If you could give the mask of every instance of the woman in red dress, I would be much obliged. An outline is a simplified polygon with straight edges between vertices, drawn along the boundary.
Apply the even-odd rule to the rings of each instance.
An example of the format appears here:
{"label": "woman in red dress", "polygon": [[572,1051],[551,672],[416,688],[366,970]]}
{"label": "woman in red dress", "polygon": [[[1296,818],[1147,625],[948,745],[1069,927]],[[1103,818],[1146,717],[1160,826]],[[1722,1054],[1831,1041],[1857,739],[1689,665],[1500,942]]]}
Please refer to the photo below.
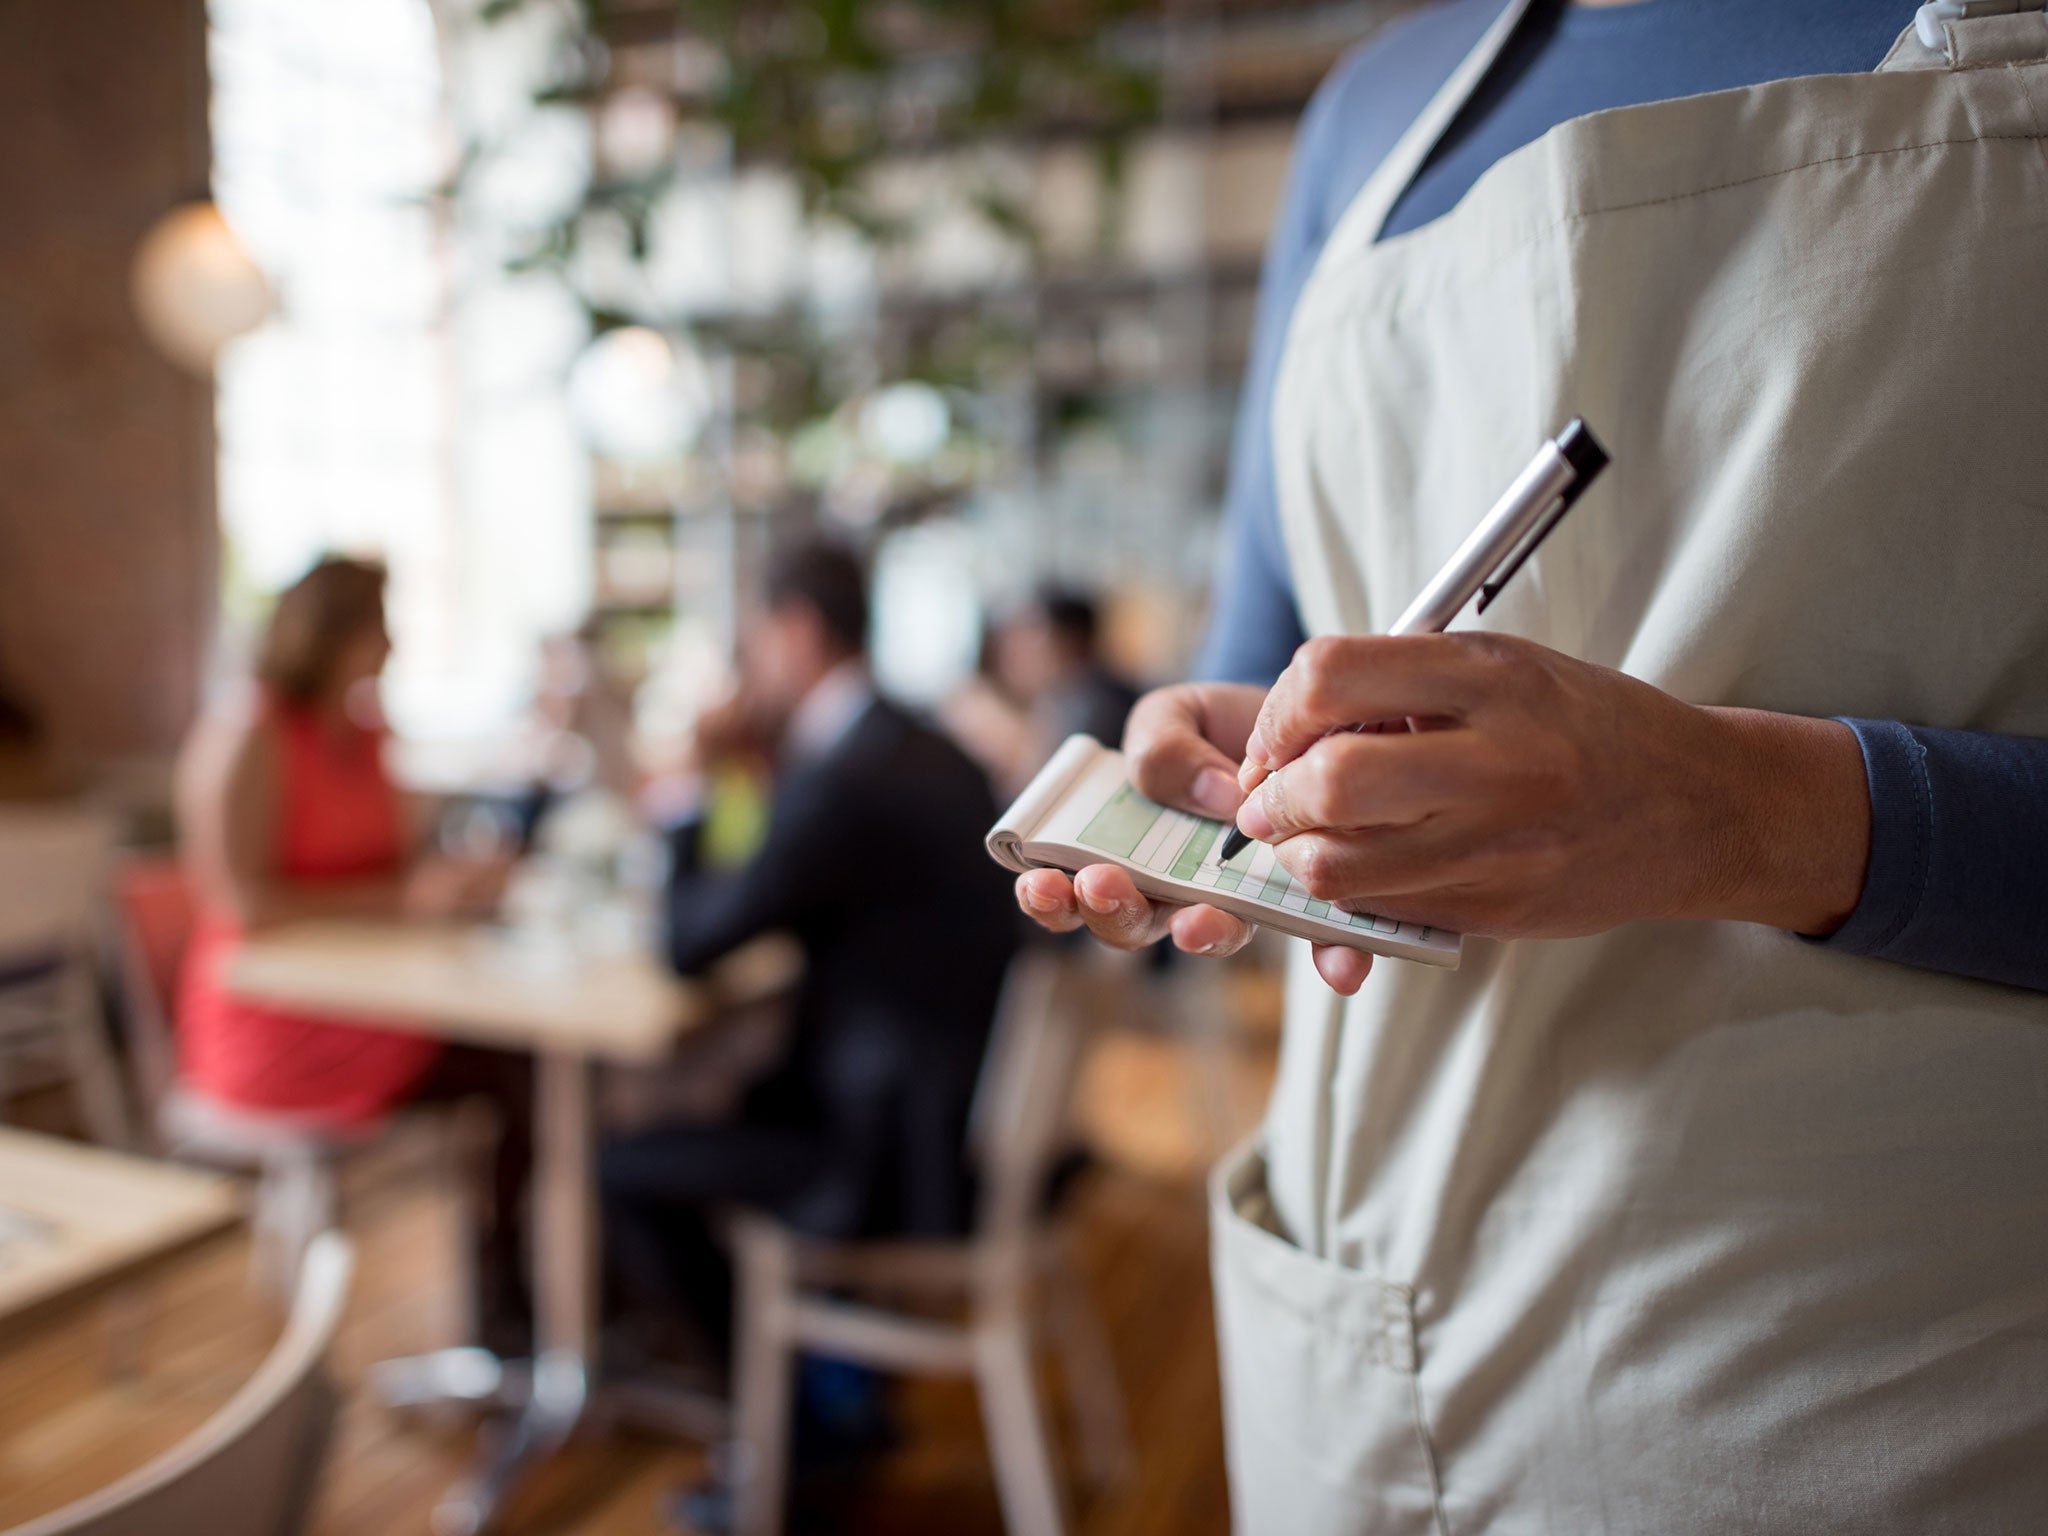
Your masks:
{"label": "woman in red dress", "polygon": [[528,1170],[525,1062],[343,1018],[321,1017],[240,1000],[224,987],[224,970],[244,932],[266,924],[326,916],[444,917],[495,899],[503,866],[416,856],[405,803],[384,765],[385,733],[375,703],[375,684],[389,653],[380,565],[327,558],[279,597],[259,647],[253,693],[237,710],[201,720],[182,754],[177,795],[182,850],[197,896],[198,919],[182,977],[177,1025],[181,1075],[189,1090],[229,1106],[284,1113],[326,1125],[364,1124],[403,1102],[481,1094],[495,1101],[502,1126],[479,1267],[486,1332],[501,1333],[517,1325],[519,1250],[512,1228]]}

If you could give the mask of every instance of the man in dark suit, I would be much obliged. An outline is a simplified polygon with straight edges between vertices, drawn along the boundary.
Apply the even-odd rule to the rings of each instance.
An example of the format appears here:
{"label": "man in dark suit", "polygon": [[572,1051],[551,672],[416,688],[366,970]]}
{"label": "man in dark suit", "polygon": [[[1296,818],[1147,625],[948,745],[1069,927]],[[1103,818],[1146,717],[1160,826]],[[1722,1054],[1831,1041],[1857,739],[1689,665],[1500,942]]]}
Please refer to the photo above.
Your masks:
{"label": "man in dark suit", "polygon": [[846,551],[813,543],[786,552],[770,565],[763,604],[743,630],[740,701],[709,713],[698,729],[700,768],[733,758],[751,741],[772,751],[774,781],[764,842],[743,868],[716,874],[702,864],[702,819],[685,815],[673,829],[668,944],[677,970],[694,974],[757,934],[787,931],[802,944],[806,962],[786,1062],[750,1091],[736,1120],[656,1130],[610,1144],[601,1164],[611,1237],[628,1289],[685,1307],[716,1346],[728,1340],[731,1280],[706,1218],[712,1207],[737,1203],[763,1208],[821,1236],[957,1234],[968,1219],[971,1180],[964,1147],[968,1111],[1006,965],[1020,935],[1007,881],[982,847],[996,810],[981,772],[947,739],[874,692],[863,662],[868,607],[860,565]]}
{"label": "man in dark suit", "polygon": [[1011,622],[1007,643],[1012,680],[1029,702],[1046,754],[1075,732],[1085,733],[1112,747],[1120,745],[1126,721],[1141,691],[1114,670],[1102,651],[1100,612],[1095,598],[1080,590],[1049,583]]}

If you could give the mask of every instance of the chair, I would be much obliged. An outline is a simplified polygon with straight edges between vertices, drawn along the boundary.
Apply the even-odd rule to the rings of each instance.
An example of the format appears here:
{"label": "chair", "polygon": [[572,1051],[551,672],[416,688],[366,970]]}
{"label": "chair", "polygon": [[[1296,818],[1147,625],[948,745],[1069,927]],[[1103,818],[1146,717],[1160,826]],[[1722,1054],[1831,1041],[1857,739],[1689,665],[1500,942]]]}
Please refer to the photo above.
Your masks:
{"label": "chair", "polygon": [[87,1131],[100,1144],[125,1149],[133,1142],[129,1111],[106,1026],[92,943],[95,897],[113,848],[114,830],[110,817],[76,806],[0,807],[0,1107],[11,1088],[69,1081]]}
{"label": "chair", "polygon": [[252,1214],[252,1279],[258,1289],[281,1298],[292,1293],[300,1259],[316,1236],[337,1224],[339,1163],[389,1134],[390,1120],[339,1126],[302,1115],[228,1105],[198,1093],[179,1081],[171,1023],[180,971],[193,928],[195,906],[188,878],[175,858],[130,858],[116,870],[113,883],[113,942],[131,1023],[131,1053],[140,1101],[151,1108],[156,1139],[166,1156],[258,1175]]}
{"label": "chair", "polygon": [[216,1415],[184,1442],[106,1488],[8,1532],[4,1536],[260,1536],[299,1536],[306,1528],[339,1399],[325,1364],[342,1314],[352,1266],[350,1246],[341,1235],[328,1232],[307,1249],[285,1333],[255,1374]]}
{"label": "chair", "polygon": [[[1057,1342],[1091,1474],[1105,1484],[1126,1475],[1131,1459],[1127,1426],[1106,1339],[1080,1277],[1069,1236],[1045,1211],[1049,1177],[1065,1146],[1069,1102],[1083,1044],[1078,1011],[1061,1003],[1066,970],[1054,954],[1030,950],[1012,966],[978,1088],[969,1135],[982,1183],[974,1230],[963,1240],[841,1243],[807,1237],[756,1213],[741,1217],[735,1232],[740,1316],[735,1422],[741,1449],[736,1528],[743,1536],[772,1536],[783,1528],[795,1358],[806,1349],[887,1369],[973,1375],[978,1385],[1005,1521],[1011,1536],[1059,1536],[1064,1522],[1053,1451],[1034,1375],[1034,1324],[1040,1303]],[[964,1319],[954,1323],[886,1306],[881,1298],[910,1295],[964,1306]]]}

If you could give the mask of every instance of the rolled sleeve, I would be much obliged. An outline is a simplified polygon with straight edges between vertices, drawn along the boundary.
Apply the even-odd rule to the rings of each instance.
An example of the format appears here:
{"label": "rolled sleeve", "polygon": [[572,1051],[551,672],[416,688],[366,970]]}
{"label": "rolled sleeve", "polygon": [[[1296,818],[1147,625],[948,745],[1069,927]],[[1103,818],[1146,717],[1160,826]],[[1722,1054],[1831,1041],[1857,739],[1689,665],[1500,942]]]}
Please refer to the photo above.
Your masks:
{"label": "rolled sleeve", "polygon": [[1845,718],[1862,750],[1872,810],[1870,854],[1863,895],[1844,927],[1815,943],[1845,952],[2039,990],[2048,990],[2048,739],[1905,726],[1896,722]]}

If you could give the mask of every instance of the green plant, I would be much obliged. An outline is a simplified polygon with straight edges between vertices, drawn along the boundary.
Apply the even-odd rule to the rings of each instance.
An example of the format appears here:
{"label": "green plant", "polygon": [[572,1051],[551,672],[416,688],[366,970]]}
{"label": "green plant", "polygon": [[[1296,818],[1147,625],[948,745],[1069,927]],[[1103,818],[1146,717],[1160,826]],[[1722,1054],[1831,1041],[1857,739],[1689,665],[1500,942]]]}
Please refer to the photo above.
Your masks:
{"label": "green plant", "polygon": [[[1137,0],[690,0],[623,6],[615,0],[574,0],[579,22],[536,101],[598,106],[618,84],[614,62],[626,48],[689,47],[715,63],[704,82],[672,96],[682,120],[714,125],[726,135],[736,163],[773,162],[791,177],[807,219],[837,221],[879,248],[899,244],[918,233],[915,221],[877,199],[874,172],[887,159],[1051,133],[1086,135],[1110,188],[1121,182],[1125,140],[1133,129],[1157,118],[1160,102],[1158,72],[1127,26]],[[517,260],[527,266],[566,264],[588,216],[604,212],[622,221],[633,254],[645,256],[653,210],[676,169],[664,164],[626,177],[595,177],[581,206],[541,234]],[[967,194],[978,214],[1006,240],[1028,249],[1036,243],[1029,212],[998,182],[989,178]],[[489,21],[553,0],[488,0],[480,13]]]}

